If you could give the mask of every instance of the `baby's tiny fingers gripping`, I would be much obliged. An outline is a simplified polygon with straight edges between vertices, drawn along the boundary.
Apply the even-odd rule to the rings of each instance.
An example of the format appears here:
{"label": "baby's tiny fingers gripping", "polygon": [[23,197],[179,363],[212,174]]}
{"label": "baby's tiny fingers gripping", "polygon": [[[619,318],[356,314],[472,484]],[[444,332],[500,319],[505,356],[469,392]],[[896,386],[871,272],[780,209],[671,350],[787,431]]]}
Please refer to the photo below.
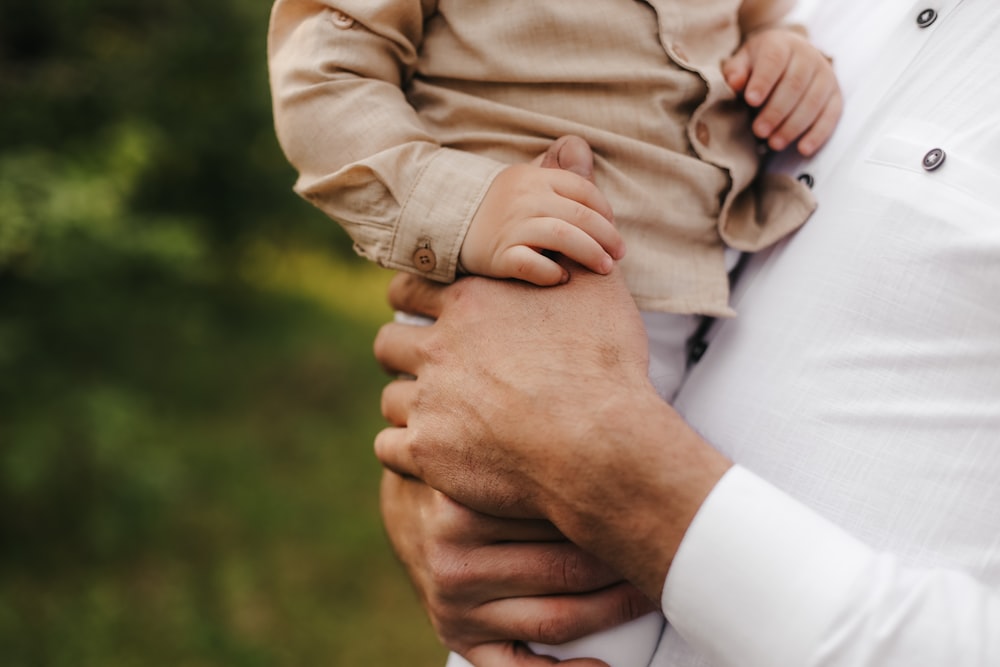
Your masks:
{"label": "baby's tiny fingers gripping", "polygon": [[750,54],[745,44],[731,57],[725,60],[722,64],[722,72],[727,84],[737,93],[742,92],[745,88],[750,75]]}
{"label": "baby's tiny fingers gripping", "polygon": [[787,67],[791,57],[791,51],[789,46],[784,40],[771,38],[773,31],[768,30],[755,35],[745,44],[750,60],[750,74],[745,87],[744,98],[751,107],[758,107],[768,101],[779,81],[782,77]]}
{"label": "baby's tiny fingers gripping", "polygon": [[832,136],[843,110],[843,100],[841,92],[837,88],[824,106],[819,116],[798,143],[798,149],[801,154],[808,157],[812,155]]}
{"label": "baby's tiny fingers gripping", "polygon": [[[494,268],[498,276],[519,279],[542,287],[558,285],[567,282],[569,275],[567,271],[557,263],[532,247],[524,245],[514,245],[501,251],[496,260]],[[546,244],[544,249],[560,252]]]}
{"label": "baby's tiny fingers gripping", "polygon": [[[562,208],[558,217],[582,231],[599,245],[612,259],[619,260],[625,256],[625,244],[619,232],[611,220],[602,213],[576,201],[567,201]],[[579,258],[565,253],[577,261],[600,273],[605,273],[611,268],[609,264],[606,270],[598,270]]]}
{"label": "baby's tiny fingers gripping", "polygon": [[613,269],[613,259],[595,239],[583,229],[560,218],[538,218],[531,221],[530,229],[526,229],[522,242],[528,248],[537,248],[558,253],[594,272],[604,275]]}
{"label": "baby's tiny fingers gripping", "polygon": [[814,72],[811,62],[793,54],[780,78],[774,86],[765,104],[755,119],[753,125],[754,134],[761,138],[768,138],[786,121],[799,106],[812,84]]}
{"label": "baby's tiny fingers gripping", "polygon": [[823,77],[813,77],[799,100],[792,106],[783,122],[770,136],[769,145],[773,150],[780,151],[804,135],[814,124],[821,115],[836,88],[828,83]]}
{"label": "baby's tiny fingers gripping", "polygon": [[[614,222],[614,213],[609,201],[601,190],[592,182],[573,173],[563,170],[546,169],[543,174],[555,194],[564,199],[573,202],[603,219],[612,226]],[[582,217],[578,209],[563,209],[557,214],[573,222]]]}

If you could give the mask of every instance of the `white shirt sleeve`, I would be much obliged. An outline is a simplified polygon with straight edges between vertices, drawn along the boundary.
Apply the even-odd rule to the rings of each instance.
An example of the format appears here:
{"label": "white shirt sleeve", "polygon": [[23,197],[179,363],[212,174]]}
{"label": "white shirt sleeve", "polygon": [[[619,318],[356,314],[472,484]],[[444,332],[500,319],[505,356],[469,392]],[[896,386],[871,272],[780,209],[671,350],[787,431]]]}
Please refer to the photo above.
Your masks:
{"label": "white shirt sleeve", "polygon": [[719,666],[772,667],[779,665],[871,666],[960,665],[967,667],[1000,665],[1000,593],[955,570],[906,568],[896,557],[869,549],[854,537],[747,470],[736,465],[717,485],[690,527],[667,578],[662,597],[663,608],[670,624],[688,643],[702,651]]}

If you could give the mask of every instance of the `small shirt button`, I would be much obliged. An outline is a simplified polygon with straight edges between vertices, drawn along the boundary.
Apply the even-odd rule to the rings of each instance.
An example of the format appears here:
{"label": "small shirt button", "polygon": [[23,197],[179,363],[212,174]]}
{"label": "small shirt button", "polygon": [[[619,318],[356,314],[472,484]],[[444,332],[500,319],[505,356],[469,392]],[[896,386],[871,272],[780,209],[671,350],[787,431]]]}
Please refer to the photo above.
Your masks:
{"label": "small shirt button", "polygon": [[708,126],[702,121],[697,121],[695,129],[695,135],[698,142],[707,147],[709,144],[711,136]]}
{"label": "small shirt button", "polygon": [[942,166],[945,161],[946,157],[945,151],[939,148],[934,148],[925,154],[922,160],[922,166],[927,171],[933,171]]}
{"label": "small shirt button", "polygon": [[339,10],[333,10],[332,15],[332,23],[337,27],[343,29],[348,29],[354,26],[355,20],[350,16]]}
{"label": "small shirt button", "polygon": [[426,273],[433,271],[436,267],[436,255],[428,246],[424,245],[416,250],[413,255],[413,264],[418,270]]}
{"label": "small shirt button", "polygon": [[687,361],[689,366],[698,363],[704,355],[708,348],[708,343],[702,338],[700,338],[689,342],[688,347],[688,357]]}
{"label": "small shirt button", "polygon": [[815,182],[814,177],[810,174],[805,172],[800,174],[795,179],[807,187],[811,189],[813,188]]}
{"label": "small shirt button", "polygon": [[937,12],[933,9],[928,8],[919,13],[916,20],[917,24],[920,28],[927,28],[935,22],[938,16]]}

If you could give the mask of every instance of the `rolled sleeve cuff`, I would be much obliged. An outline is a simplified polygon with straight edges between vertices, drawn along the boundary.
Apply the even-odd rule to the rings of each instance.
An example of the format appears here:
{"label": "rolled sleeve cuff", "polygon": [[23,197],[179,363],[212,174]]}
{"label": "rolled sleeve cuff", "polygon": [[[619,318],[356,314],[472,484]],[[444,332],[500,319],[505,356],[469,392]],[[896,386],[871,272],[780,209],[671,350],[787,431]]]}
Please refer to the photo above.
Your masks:
{"label": "rolled sleeve cuff", "polygon": [[427,164],[405,199],[393,239],[388,267],[413,272],[441,282],[450,282],[455,279],[460,251],[470,222],[495,177],[506,165],[487,158],[451,149],[441,149]]}
{"label": "rolled sleeve cuff", "polygon": [[666,579],[661,601],[668,620],[686,641],[712,658],[719,666],[768,667],[806,663],[845,604],[849,604],[848,595],[872,557],[872,552],[855,538],[746,469],[734,466],[715,487],[688,529]]}

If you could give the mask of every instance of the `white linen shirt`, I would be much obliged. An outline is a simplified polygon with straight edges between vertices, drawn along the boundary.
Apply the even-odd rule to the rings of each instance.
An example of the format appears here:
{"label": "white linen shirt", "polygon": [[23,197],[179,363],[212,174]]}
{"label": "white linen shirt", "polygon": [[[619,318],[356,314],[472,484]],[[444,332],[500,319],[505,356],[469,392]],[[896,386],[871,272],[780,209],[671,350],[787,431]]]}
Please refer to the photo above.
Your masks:
{"label": "white linen shirt", "polygon": [[[845,89],[846,113],[831,143],[812,161],[796,167],[812,176],[819,209],[792,239],[753,259],[733,295],[740,317],[722,324],[682,389],[676,406],[690,423],[737,464],[715,488],[689,528],[665,583],[661,601],[669,622],[652,665],[739,667],[1000,665],[1000,4],[994,0],[878,1],[816,3],[807,21],[818,45],[833,56]],[[930,172],[922,166],[934,148],[944,151],[944,162]]]}

